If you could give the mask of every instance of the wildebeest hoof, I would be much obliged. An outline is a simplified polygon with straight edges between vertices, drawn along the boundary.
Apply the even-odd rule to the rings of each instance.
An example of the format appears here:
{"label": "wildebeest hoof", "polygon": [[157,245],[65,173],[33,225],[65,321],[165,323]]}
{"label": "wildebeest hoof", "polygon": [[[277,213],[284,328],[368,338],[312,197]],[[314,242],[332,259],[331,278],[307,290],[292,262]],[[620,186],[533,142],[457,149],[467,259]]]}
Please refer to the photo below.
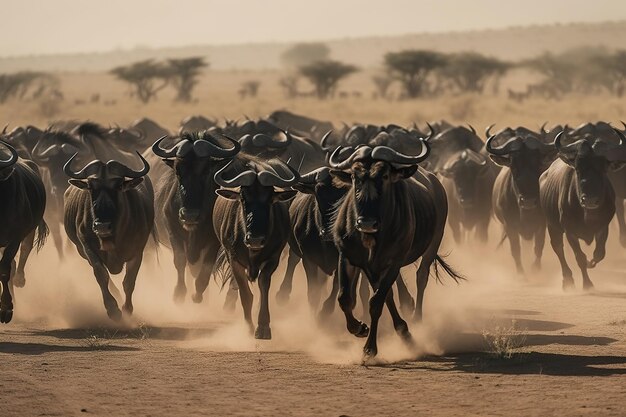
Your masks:
{"label": "wildebeest hoof", "polygon": [[591,291],[595,288],[594,287],[593,283],[589,280],[583,282],[583,290],[587,291]]}
{"label": "wildebeest hoof", "polygon": [[363,364],[367,364],[372,362],[373,360],[377,355],[377,347],[368,347],[366,346],[363,351],[362,362]]}
{"label": "wildebeest hoof", "polygon": [[255,339],[266,340],[271,340],[272,336],[271,335],[271,328],[268,326],[258,326],[255,332]]}
{"label": "wildebeest hoof", "polygon": [[366,324],[361,322],[356,322],[358,323],[355,327],[351,328],[348,329],[350,333],[359,338],[363,338],[368,336],[369,334],[369,328]]}
{"label": "wildebeest hoof", "polygon": [[127,314],[128,315],[132,315],[134,308],[132,304],[124,304],[123,309],[123,313]]}
{"label": "wildebeest hoof", "polygon": [[596,260],[592,260],[587,262],[587,268],[592,269],[596,266],[598,262]]}
{"label": "wildebeest hoof", "polygon": [[110,319],[114,321],[120,321],[122,318],[122,313],[119,308],[115,307],[117,308],[112,308],[108,310],[107,309],[107,314]]}
{"label": "wildebeest hoof", "polygon": [[203,300],[203,295],[198,293],[194,293],[192,296],[192,301],[197,304],[201,303]]}
{"label": "wildebeest hoof", "polygon": [[289,292],[279,290],[276,295],[276,300],[277,304],[281,306],[285,306],[289,302],[290,296]]}
{"label": "wildebeest hoof", "polygon": [[175,289],[173,299],[176,304],[181,304],[184,302],[186,295],[186,291],[187,293],[186,287],[182,286],[182,287],[177,286]]}
{"label": "wildebeest hoof", "polygon": [[534,262],[532,266],[532,271],[536,273],[536,272],[540,272],[542,268],[541,262],[542,261],[538,260]]}
{"label": "wildebeest hoof", "polygon": [[13,310],[3,310],[1,311],[0,312],[0,323],[8,323],[12,320],[13,314]]}
{"label": "wildebeest hoof", "polygon": [[565,291],[570,291],[574,290],[575,286],[573,280],[571,279],[564,279],[562,284],[564,292]]}
{"label": "wildebeest hoof", "polygon": [[22,288],[25,286],[25,275],[22,273],[17,273],[12,277],[12,281],[15,287]]}

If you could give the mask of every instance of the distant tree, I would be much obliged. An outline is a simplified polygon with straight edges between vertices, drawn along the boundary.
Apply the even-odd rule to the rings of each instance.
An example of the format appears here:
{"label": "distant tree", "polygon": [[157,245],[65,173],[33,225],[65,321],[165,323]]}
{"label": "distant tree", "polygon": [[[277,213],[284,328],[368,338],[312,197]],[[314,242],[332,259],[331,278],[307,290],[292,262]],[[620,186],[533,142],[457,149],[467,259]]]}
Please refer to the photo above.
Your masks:
{"label": "distant tree", "polygon": [[375,86],[377,95],[382,98],[387,98],[388,92],[390,87],[393,82],[393,78],[388,74],[380,74],[372,76],[372,81]]}
{"label": "distant tree", "polygon": [[37,99],[48,94],[51,90],[58,90],[59,80],[52,75],[40,72],[24,71],[10,74],[0,74],[0,103],[4,103],[11,98],[23,99],[27,96]]}
{"label": "distant tree", "polygon": [[192,94],[193,90],[198,83],[198,78],[202,69],[209,66],[205,61],[203,57],[189,57],[191,58],[175,59],[168,59],[169,80],[177,92],[176,101],[189,102],[192,100]]}
{"label": "distant tree", "polygon": [[446,65],[442,67],[438,70],[439,75],[450,81],[453,86],[460,91],[482,93],[488,80],[497,80],[508,70],[509,64],[495,58],[487,57],[474,52],[464,53],[454,54],[448,57]]}
{"label": "distant tree", "polygon": [[284,65],[291,68],[297,68],[303,66],[309,65],[315,62],[326,60],[330,57],[330,50],[327,45],[320,43],[300,43],[294,45],[283,52],[281,59]]}
{"label": "distant tree", "polygon": [[156,97],[157,93],[168,85],[171,75],[170,67],[161,63],[157,63],[152,60],[145,60],[125,66],[116,67],[109,72],[115,76],[130,85],[132,89],[132,95],[136,95],[143,104],[147,103]]}
{"label": "distant tree", "polygon": [[315,87],[315,91],[318,98],[325,99],[334,92],[339,81],[349,75],[357,71],[357,67],[337,61],[329,60],[315,62],[305,66],[300,67],[299,71],[301,75],[308,79]]}
{"label": "distant tree", "polygon": [[431,72],[445,65],[446,59],[444,55],[437,52],[425,50],[406,50],[399,52],[390,52],[385,55],[385,64],[390,72],[400,81],[407,97],[414,98],[424,95],[428,90],[427,79]]}
{"label": "distant tree", "polygon": [[257,96],[258,92],[261,82],[257,80],[250,80],[245,82],[244,82],[239,90],[239,94],[241,99],[248,97],[253,98]]}
{"label": "distant tree", "polygon": [[[546,53],[538,57],[523,62],[520,64],[538,72],[544,76],[544,80],[535,86],[550,86],[551,95],[560,95],[571,92],[573,90],[578,70],[577,68],[572,67],[570,62],[562,57],[550,53]],[[538,91],[544,91],[541,89],[533,89],[531,85],[531,90]]]}
{"label": "distant tree", "polygon": [[285,96],[288,98],[294,98],[298,96],[298,84],[299,80],[298,76],[294,75],[288,75],[279,79],[279,83],[280,87],[284,90]]}

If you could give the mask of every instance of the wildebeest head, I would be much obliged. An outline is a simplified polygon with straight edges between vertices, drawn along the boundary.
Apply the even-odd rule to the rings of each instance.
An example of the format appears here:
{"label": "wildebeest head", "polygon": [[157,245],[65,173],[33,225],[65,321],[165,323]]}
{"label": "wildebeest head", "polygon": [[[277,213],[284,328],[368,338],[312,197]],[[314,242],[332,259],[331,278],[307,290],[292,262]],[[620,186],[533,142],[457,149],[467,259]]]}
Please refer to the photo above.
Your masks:
{"label": "wildebeest head", "polygon": [[217,125],[217,121],[213,119],[209,119],[203,116],[199,115],[193,115],[187,117],[181,121],[180,125],[179,134],[198,132],[206,130]]}
{"label": "wildebeest head", "polygon": [[437,173],[451,180],[458,198],[458,203],[464,208],[472,208],[477,202],[477,179],[480,177],[489,173],[491,167],[488,165],[486,156],[470,149],[468,149],[454,155]]}
{"label": "wildebeest head", "polygon": [[63,167],[65,174],[70,177],[69,183],[76,187],[89,192],[93,222],[91,226],[93,231],[98,238],[103,250],[111,250],[114,246],[114,235],[116,223],[120,215],[119,210],[122,194],[133,189],[142,183],[150,168],[148,162],[137,152],[143,164],[142,169],[138,171],[134,170],[119,162],[112,160],[105,163],[98,160],[92,161],[79,171],[72,170],[71,166],[77,154],[75,154],[67,161]]}
{"label": "wildebeest head", "polygon": [[[244,244],[252,251],[260,251],[265,245],[272,226],[271,221],[272,204],[288,201],[296,195],[296,191],[292,190],[284,191],[278,191],[274,188],[288,188],[297,183],[299,176],[297,171],[281,161],[273,160],[266,163],[252,159],[244,163],[240,161],[232,161],[215,174],[215,182],[224,188],[216,190],[217,194],[224,198],[238,201],[242,211],[240,215],[243,222]],[[239,187],[239,191],[232,190]]]}
{"label": "wildebeest head", "polygon": [[6,180],[10,177],[14,170],[14,166],[18,159],[18,154],[14,147],[4,141],[0,140],[0,144],[4,146],[8,150],[9,154],[8,156],[4,156],[7,154],[4,152],[0,152],[0,182]]}
{"label": "wildebeest head", "polygon": [[508,167],[511,171],[514,192],[517,198],[519,208],[523,210],[533,210],[538,206],[539,196],[539,178],[541,174],[554,160],[556,156],[556,149],[554,144],[546,144],[537,137],[529,135],[523,137],[517,136],[510,137],[503,145],[499,146],[494,145],[499,135],[493,135],[487,140],[486,148],[495,164]]}
{"label": "wildebeest head", "polygon": [[369,146],[363,146],[355,149],[340,147],[335,150],[329,159],[329,163],[332,168],[331,174],[337,181],[346,185],[351,185],[355,203],[353,208],[354,212],[355,224],[350,226],[367,235],[372,235],[378,232],[381,226],[383,200],[381,196],[398,181],[411,177],[416,171],[419,163],[423,161],[428,155],[429,149],[425,141],[421,153],[415,157],[402,154],[386,146],[377,146],[373,148]]}
{"label": "wildebeest head", "polygon": [[[200,222],[203,215],[207,215],[206,205],[215,198],[214,194],[215,184],[213,178],[216,171],[225,160],[231,159],[240,151],[241,145],[236,141],[223,135],[202,131],[204,132],[184,133],[179,141],[172,147],[168,149],[161,148],[160,145],[167,137],[162,137],[153,144],[152,151],[174,170],[176,175],[178,184],[177,195],[180,205],[178,215],[181,225],[187,230],[194,230]],[[224,147],[223,142],[228,142],[231,147]]]}
{"label": "wildebeest head", "polygon": [[332,234],[333,215],[338,203],[346,193],[345,187],[338,186],[334,183],[328,167],[322,167],[301,176],[299,182],[293,188],[304,193],[313,195],[316,201],[317,208],[316,223],[318,228],[319,236],[322,240],[329,241],[333,239]]}
{"label": "wildebeest head", "polygon": [[610,184],[607,175],[608,170],[620,170],[626,163],[626,139],[621,131],[615,129],[614,131],[620,139],[618,144],[608,143],[601,140],[580,139],[567,145],[563,145],[562,141],[567,134],[561,132],[557,137],[555,143],[560,158],[567,164],[576,170],[576,189],[581,207],[587,210],[593,210],[599,207],[606,197],[606,191]]}

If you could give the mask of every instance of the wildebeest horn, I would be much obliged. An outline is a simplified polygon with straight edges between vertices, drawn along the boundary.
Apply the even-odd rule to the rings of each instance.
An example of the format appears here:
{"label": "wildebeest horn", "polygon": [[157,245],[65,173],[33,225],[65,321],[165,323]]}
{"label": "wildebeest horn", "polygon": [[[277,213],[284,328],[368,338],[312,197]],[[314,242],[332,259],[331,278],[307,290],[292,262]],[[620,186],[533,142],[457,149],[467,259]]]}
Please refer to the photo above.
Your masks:
{"label": "wildebeest horn", "polygon": [[540,130],[543,135],[547,134],[550,133],[545,130],[545,126],[546,126],[548,122],[547,121],[545,122],[541,125]]}
{"label": "wildebeest horn", "polygon": [[485,134],[487,138],[491,138],[492,137],[491,133],[491,129],[495,126],[495,123],[488,126],[485,131]]}
{"label": "wildebeest horn", "polygon": [[474,135],[476,135],[476,131],[472,125],[470,124],[468,124],[468,126],[471,131]]}
{"label": "wildebeest horn", "polygon": [[333,131],[331,130],[329,130],[323,137],[320,142],[320,145],[323,151],[328,152],[329,152],[333,149],[329,146],[326,146],[326,143]]}
{"label": "wildebeest horn", "polygon": [[95,174],[99,172],[102,166],[102,162],[97,160],[93,161],[85,166],[81,171],[75,172],[71,169],[71,165],[74,160],[78,154],[78,151],[64,164],[63,169],[64,173],[69,177],[75,179],[85,179],[89,176]]}
{"label": "wildebeest horn", "polygon": [[[328,162],[331,167],[338,169],[345,169],[349,168],[356,159],[361,159],[370,156],[372,152],[372,148],[368,146],[362,146],[357,148],[338,146],[333,152],[330,157]],[[348,155],[346,158],[346,153]]]}
{"label": "wildebeest horn", "polygon": [[372,150],[371,157],[372,159],[381,160],[394,164],[405,165],[416,165],[426,159],[430,151],[430,149],[426,141],[422,141],[422,149],[420,155],[413,156],[403,154],[387,146],[377,146]]}
{"label": "wildebeest horn", "polygon": [[428,122],[426,122],[427,125],[429,129],[429,132],[426,138],[425,139],[426,142],[430,141],[435,135],[435,131],[432,125]]}
{"label": "wildebeest horn", "polygon": [[8,160],[0,160],[0,169],[6,168],[16,163],[18,159],[18,154],[14,147],[12,146],[8,143],[4,141],[0,140],[0,144],[1,144],[7,148],[11,154]]}
{"label": "wildebeest horn", "polygon": [[470,160],[480,166],[485,166],[487,163],[487,158],[483,155],[470,149],[468,150],[464,150],[462,154],[465,158]]}
{"label": "wildebeest horn", "polygon": [[2,135],[5,135],[9,125],[8,122],[4,127],[2,131]]}
{"label": "wildebeest horn", "polygon": [[230,149],[226,149],[219,146],[209,141],[203,139],[197,140],[193,143],[193,149],[197,156],[202,157],[228,158],[235,156],[239,152],[241,148],[241,144],[235,140],[225,135],[221,135],[231,142],[232,146]]}
{"label": "wildebeest horn", "polygon": [[286,139],[282,141],[278,141],[271,137],[265,134],[257,134],[253,136],[252,140],[252,144],[257,147],[282,148],[289,146],[292,140],[292,136],[286,131],[281,131],[285,136]]}
{"label": "wildebeest horn", "polygon": [[[281,188],[289,187],[297,183],[300,177],[298,172],[288,164],[283,163],[282,161],[277,160],[272,162],[271,171],[265,170],[257,174],[259,183],[264,186],[273,186]],[[278,166],[284,173],[279,173],[276,169]],[[291,175],[291,178],[282,176],[282,174],[287,174]]]}
{"label": "wildebeest horn", "polygon": [[[503,145],[499,147],[493,147],[493,142],[497,135],[491,135],[487,141],[485,146],[487,151],[491,154],[499,156],[504,156],[515,150],[518,150],[521,144],[520,139],[518,136],[511,138]],[[488,130],[492,127],[490,126]]]}
{"label": "wildebeest horn", "polygon": [[176,155],[178,144],[169,149],[164,149],[160,147],[161,142],[166,139],[169,135],[164,135],[156,141],[152,146],[152,152],[156,155],[160,157],[165,159],[174,157]]}
{"label": "wildebeest horn", "polygon": [[137,150],[136,153],[140,158],[143,164],[142,170],[136,171],[117,161],[112,160],[106,163],[107,170],[113,174],[117,175],[121,177],[134,178],[139,178],[145,176],[149,172],[150,168],[148,163],[140,153]]}
{"label": "wildebeest horn", "polygon": [[574,143],[567,145],[563,146],[561,142],[563,137],[567,134],[565,128],[563,130],[556,135],[554,144],[556,148],[559,153],[566,153],[571,152],[571,150],[575,148],[578,143],[586,140],[582,139]]}
{"label": "wildebeest horn", "polygon": [[300,176],[299,182],[305,184],[314,184],[318,182],[324,181],[326,179],[330,176],[329,169],[328,167],[322,167]]}
{"label": "wildebeest horn", "polygon": [[251,170],[247,170],[240,173],[231,179],[226,179],[223,177],[224,173],[228,171],[233,163],[231,160],[229,163],[219,170],[218,170],[214,176],[214,181],[219,185],[226,188],[234,188],[240,186],[249,186],[253,184],[257,176],[255,171]]}

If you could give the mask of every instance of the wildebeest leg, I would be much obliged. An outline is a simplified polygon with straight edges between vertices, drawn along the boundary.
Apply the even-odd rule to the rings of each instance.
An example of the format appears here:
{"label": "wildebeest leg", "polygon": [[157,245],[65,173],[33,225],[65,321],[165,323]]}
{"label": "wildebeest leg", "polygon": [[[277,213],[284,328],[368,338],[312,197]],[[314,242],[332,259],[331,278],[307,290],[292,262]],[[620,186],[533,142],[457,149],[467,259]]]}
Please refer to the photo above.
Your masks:
{"label": "wildebeest leg", "polygon": [[319,271],[317,265],[310,259],[304,256],[303,260],[303,264],[305,271],[307,282],[307,295],[308,301],[310,308],[314,311],[316,310],[320,300],[321,294],[321,289],[320,280],[318,275],[322,271]]}
{"label": "wildebeest leg", "polygon": [[[361,302],[362,310],[363,314],[362,315],[362,320],[366,322],[370,320],[369,313],[369,304],[370,292],[369,283],[363,272],[361,272],[359,281],[359,298]],[[354,299],[356,300],[356,296]]]}
{"label": "wildebeest leg", "polygon": [[345,258],[342,253],[340,253],[338,263],[338,272],[337,270],[339,286],[338,303],[346,318],[347,328],[350,333],[358,337],[366,337],[369,331],[368,326],[355,318],[353,313],[355,293],[351,290],[355,287],[355,282],[357,278],[357,274],[350,274],[348,270],[349,269],[348,262]]}
{"label": "wildebeest leg", "polygon": [[20,251],[19,260],[15,273],[12,278],[13,284],[17,287],[24,287],[25,283],[25,275],[24,268],[33,247],[36,230],[33,230],[22,242],[20,247]]}
{"label": "wildebeest leg", "polygon": [[511,253],[514,259],[518,275],[519,274],[524,274],[524,270],[521,259],[521,253],[520,238],[519,234],[517,230],[508,229],[506,232],[509,240]]}
{"label": "wildebeest leg", "polygon": [[228,288],[223,308],[227,311],[233,312],[236,308],[236,303],[239,295],[239,291],[238,286],[236,279],[232,279],[228,286]]}
{"label": "wildebeest leg", "polygon": [[195,293],[192,297],[193,303],[201,303],[203,299],[203,295],[206,290],[207,289],[219,249],[219,245],[211,244],[206,249],[206,253],[199,271],[198,275],[195,280]]}
{"label": "wildebeest leg", "polygon": [[234,278],[237,283],[245,319],[249,327],[250,333],[253,333],[254,327],[251,314],[252,312],[253,298],[253,294],[248,283],[247,275],[244,267],[239,263],[231,261],[230,264]]}
{"label": "wildebeest leg", "polygon": [[260,292],[260,303],[257,328],[255,332],[255,339],[271,340],[270,318],[269,305],[269,292],[272,274],[276,269],[278,265],[278,260],[269,260],[263,267],[259,274],[258,281]]}
{"label": "wildebeest leg", "polygon": [[618,223],[619,229],[620,242],[623,247],[626,247],[626,222],[624,206],[624,199],[618,196],[617,195],[615,202],[615,208],[616,208],[615,212]]}
{"label": "wildebeest leg", "polygon": [[548,233],[549,231],[551,245],[553,249],[559,260],[562,269],[563,283],[563,288],[566,289],[570,288],[574,286],[573,277],[573,272],[569,267],[564,253],[563,232],[553,227],[548,227]]}
{"label": "wildebeest leg", "polygon": [[98,284],[100,287],[107,315],[113,320],[117,321],[121,319],[122,315],[116,300],[110,292],[109,287],[110,276],[108,271],[96,254],[95,254],[88,248],[84,246],[84,251],[91,266],[92,266],[94,274]]}
{"label": "wildebeest leg", "polygon": [[419,268],[416,273],[417,289],[417,296],[413,320],[417,322],[421,321],[423,316],[423,302],[426,288],[428,283],[430,272],[430,267],[435,260],[436,252],[434,255],[430,253],[425,253],[422,257]]}
{"label": "wildebeest leg", "polygon": [[599,262],[603,260],[606,254],[606,242],[608,238],[609,230],[608,231],[608,224],[603,230],[596,234],[595,239],[596,246],[595,247],[592,261],[589,262],[588,267],[593,269]]}
{"label": "wildebeest leg", "polygon": [[586,256],[581,247],[578,238],[566,232],[567,239],[575,255],[576,260],[579,267],[581,271],[583,280],[583,289],[590,289],[594,287],[589,277],[587,269],[589,263]]}
{"label": "wildebeest leg", "polygon": [[184,301],[187,291],[185,280],[185,270],[187,263],[185,251],[183,242],[179,242],[176,238],[170,235],[170,240],[172,247],[174,262],[175,267],[177,271],[177,283],[174,292],[173,300],[180,305]]}
{"label": "wildebeest leg", "polygon": [[[364,361],[377,355],[377,330],[380,317],[391,288],[399,273],[399,268],[393,268],[386,271],[378,283],[378,288],[376,288],[372,297],[369,302],[369,309],[371,320],[370,331],[363,350],[364,356]],[[368,278],[373,287],[378,277],[370,276],[368,274]]]}
{"label": "wildebeest leg", "polygon": [[541,260],[543,251],[545,244],[545,240],[546,230],[545,225],[542,225],[538,231],[535,234],[534,248],[535,260],[533,264],[533,271],[537,271],[541,270]]}
{"label": "wildebeest leg", "polygon": [[126,272],[123,281],[123,287],[125,295],[125,302],[123,306],[123,311],[129,315],[133,313],[132,295],[134,291],[138,272],[142,263],[143,253],[141,253],[126,264]]}
{"label": "wildebeest leg", "polygon": [[289,300],[292,289],[293,278],[295,269],[301,258],[300,258],[296,252],[289,248],[289,250],[287,266],[284,277],[279,290],[276,295],[276,299],[279,305],[285,305]]}
{"label": "wildebeest leg", "polygon": [[398,291],[398,297],[400,304],[401,309],[404,314],[411,314],[414,310],[415,306],[415,302],[408,289],[404,281],[401,273],[397,276],[396,284]]}
{"label": "wildebeest leg", "polygon": [[[393,290],[390,290],[385,301],[393,321],[394,328],[399,336],[410,346],[414,345],[413,339],[406,322],[400,315],[397,309],[394,298]],[[401,274],[397,277],[401,279]]]}
{"label": "wildebeest leg", "polygon": [[322,308],[320,312],[320,317],[323,318],[331,315],[334,311],[335,304],[337,299],[337,295],[339,290],[338,273],[336,269],[332,278],[332,285],[330,294],[323,304]]}
{"label": "wildebeest leg", "polygon": [[64,256],[63,239],[60,226],[61,224],[57,218],[53,218],[46,222],[49,226],[50,234],[52,237],[55,247],[57,251],[59,260],[63,260]]}
{"label": "wildebeest leg", "polygon": [[1,260],[0,261],[0,282],[2,285],[2,293],[0,299],[0,323],[8,323],[11,321],[13,314],[13,301],[9,283],[11,276],[13,262],[19,248],[21,242],[11,242],[5,249]]}

